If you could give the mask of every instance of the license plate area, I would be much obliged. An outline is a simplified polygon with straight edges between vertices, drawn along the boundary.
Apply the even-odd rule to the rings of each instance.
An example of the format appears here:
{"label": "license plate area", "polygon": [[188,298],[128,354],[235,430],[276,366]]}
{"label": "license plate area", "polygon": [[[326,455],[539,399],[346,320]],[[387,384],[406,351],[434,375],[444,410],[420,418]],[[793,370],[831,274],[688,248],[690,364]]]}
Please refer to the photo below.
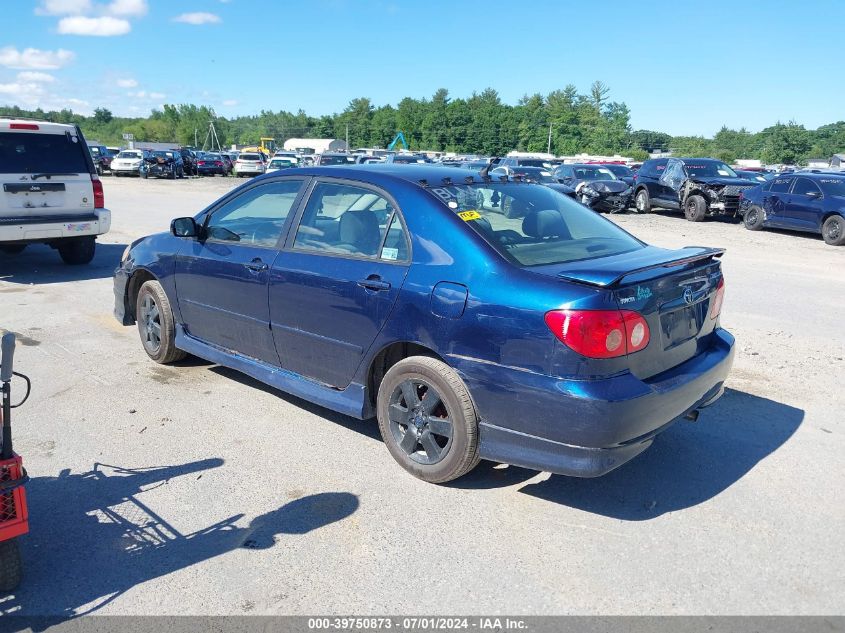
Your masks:
{"label": "license plate area", "polygon": [[695,304],[683,306],[661,314],[660,319],[662,338],[664,349],[668,350],[689,340],[696,337],[702,328],[705,316],[706,301],[701,301]]}

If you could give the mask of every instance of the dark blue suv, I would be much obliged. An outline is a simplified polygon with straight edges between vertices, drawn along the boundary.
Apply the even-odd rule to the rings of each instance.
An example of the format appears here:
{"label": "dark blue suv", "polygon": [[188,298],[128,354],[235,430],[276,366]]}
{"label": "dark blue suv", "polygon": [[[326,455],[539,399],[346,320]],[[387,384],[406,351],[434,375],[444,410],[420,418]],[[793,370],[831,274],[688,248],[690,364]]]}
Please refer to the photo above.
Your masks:
{"label": "dark blue suv", "polygon": [[[387,449],[406,470],[425,481],[444,482],[463,475],[484,459],[577,476],[597,476],[616,468],[646,449],[669,424],[718,400],[732,363],[734,340],[718,323],[725,288],[717,249],[697,247],[670,250],[649,246],[570,198],[540,184],[445,167],[387,164],[290,169],[262,176],[230,192],[193,217],[176,218],[169,232],[138,239],[128,247],[114,276],[115,315],[125,326],[136,322],[144,350],[157,363],[171,363],[188,353],[243,372],[271,386],[362,420],[376,416]],[[509,217],[501,209],[520,209]]]}
{"label": "dark blue suv", "polygon": [[820,233],[828,245],[845,245],[845,174],[829,173],[798,172],[779,176],[765,183],[744,192],[740,207],[744,225],[751,231],[769,227]]}

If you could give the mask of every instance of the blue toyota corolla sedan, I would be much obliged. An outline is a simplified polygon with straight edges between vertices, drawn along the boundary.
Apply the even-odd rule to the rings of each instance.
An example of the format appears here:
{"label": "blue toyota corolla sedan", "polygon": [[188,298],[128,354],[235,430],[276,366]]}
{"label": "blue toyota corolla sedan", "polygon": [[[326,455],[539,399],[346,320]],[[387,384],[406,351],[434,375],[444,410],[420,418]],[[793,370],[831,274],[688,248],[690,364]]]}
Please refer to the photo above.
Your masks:
{"label": "blue toyota corolla sedan", "polygon": [[718,323],[724,292],[719,249],[696,247],[668,250],[647,245],[570,198],[540,184],[487,177],[473,171],[423,165],[370,165],[294,169],[259,177],[225,195],[196,216],[174,219],[169,232],[141,238],[129,245],[114,276],[115,316],[125,325],[136,323],[145,352],[156,362],[169,363],[191,354],[242,372],[279,389],[356,418],[376,418],[389,452],[408,472],[429,482],[446,482],[467,473],[482,459],[581,477],[601,476],[636,456],[676,419],[692,417],[719,398],[733,359],[734,338]]}

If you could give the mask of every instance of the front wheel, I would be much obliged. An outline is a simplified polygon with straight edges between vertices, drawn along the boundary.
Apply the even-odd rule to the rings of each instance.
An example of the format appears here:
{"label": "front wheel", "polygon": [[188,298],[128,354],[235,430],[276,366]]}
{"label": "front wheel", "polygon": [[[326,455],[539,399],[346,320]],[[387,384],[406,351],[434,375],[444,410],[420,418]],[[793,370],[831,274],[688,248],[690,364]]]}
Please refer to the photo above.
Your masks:
{"label": "front wheel", "polygon": [[684,209],[686,219],[693,222],[699,222],[705,219],[707,212],[707,204],[704,198],[699,195],[693,195],[688,198],[685,204]]}
{"label": "front wheel", "polygon": [[754,231],[760,230],[762,228],[764,219],[764,214],[761,208],[753,204],[746,212],[743,218],[743,224],[746,229]]}
{"label": "front wheel", "polygon": [[57,247],[61,258],[67,265],[82,265],[90,263],[94,257],[96,245],[95,239],[92,235],[91,237],[74,238],[62,240]]}
{"label": "front wheel", "polygon": [[456,372],[440,360],[422,356],[415,356],[399,361],[386,373],[378,391],[377,414],[381,435],[390,453],[402,467],[417,478],[433,483],[441,483],[453,480],[472,470],[480,462],[479,447],[478,418],[467,388]]}
{"label": "front wheel", "polygon": [[19,586],[22,575],[22,567],[19,549],[16,538],[0,542],[0,591],[5,592],[9,592],[14,590]]}
{"label": "front wheel", "polygon": [[185,357],[187,353],[175,347],[175,322],[169,300],[160,283],[154,279],[144,283],[139,290],[136,302],[136,321],[143,347],[148,356],[157,363],[164,364],[175,362]]}
{"label": "front wheel", "polygon": [[644,188],[637,191],[635,198],[635,208],[638,213],[648,213],[651,211],[651,207],[650,198],[647,190]]}
{"label": "front wheel", "polygon": [[824,223],[822,229],[822,233],[825,243],[836,246],[840,246],[845,245],[845,218],[838,215],[831,215]]}

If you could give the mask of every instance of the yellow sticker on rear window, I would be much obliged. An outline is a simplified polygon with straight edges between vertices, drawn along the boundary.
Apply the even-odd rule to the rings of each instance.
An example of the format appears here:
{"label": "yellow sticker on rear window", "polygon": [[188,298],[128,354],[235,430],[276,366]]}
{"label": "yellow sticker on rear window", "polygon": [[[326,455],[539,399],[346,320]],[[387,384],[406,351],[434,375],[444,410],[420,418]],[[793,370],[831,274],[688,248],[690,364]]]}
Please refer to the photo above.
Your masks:
{"label": "yellow sticker on rear window", "polygon": [[466,211],[460,212],[457,214],[462,220],[467,221],[476,220],[482,217],[478,211],[474,210],[468,210]]}

